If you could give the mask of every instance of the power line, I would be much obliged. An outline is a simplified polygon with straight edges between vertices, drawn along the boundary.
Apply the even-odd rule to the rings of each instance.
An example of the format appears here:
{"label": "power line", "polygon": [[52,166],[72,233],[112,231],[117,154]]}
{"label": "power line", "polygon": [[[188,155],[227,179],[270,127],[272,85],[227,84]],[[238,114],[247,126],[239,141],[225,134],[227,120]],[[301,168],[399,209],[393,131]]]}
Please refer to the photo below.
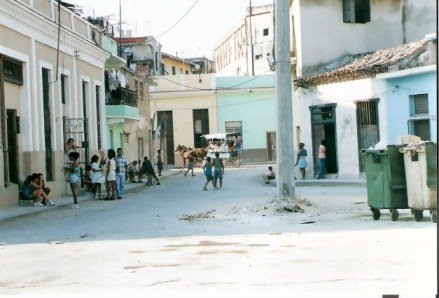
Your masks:
{"label": "power line", "polygon": [[205,91],[213,91],[230,90],[238,86],[240,86],[255,80],[262,76],[270,71],[271,70],[267,70],[261,74],[241,83],[234,85],[225,87],[209,89],[196,87],[191,86],[179,83],[166,78],[166,77],[159,75],[155,75],[176,85],[182,86],[188,88],[196,90]]}
{"label": "power line", "polygon": [[161,33],[155,37],[154,36],[151,40],[147,40],[150,41],[148,42],[156,40],[160,37],[167,33],[171,30],[177,25],[189,14],[199,1],[200,0],[196,0],[190,8],[186,11],[184,15],[177,20],[173,25],[166,30]]}

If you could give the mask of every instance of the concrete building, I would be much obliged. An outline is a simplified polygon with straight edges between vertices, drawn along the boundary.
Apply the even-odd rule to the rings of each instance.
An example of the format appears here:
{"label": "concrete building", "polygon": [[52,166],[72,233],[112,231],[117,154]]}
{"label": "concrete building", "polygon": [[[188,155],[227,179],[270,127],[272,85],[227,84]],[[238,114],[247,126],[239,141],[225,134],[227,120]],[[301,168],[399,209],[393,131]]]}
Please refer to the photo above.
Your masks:
{"label": "concrete building", "polygon": [[[376,94],[385,91],[384,81],[358,80],[338,85],[339,89],[333,89],[331,85],[318,87],[317,91],[302,84],[304,79],[316,76],[342,67],[361,57],[366,53],[374,52],[381,49],[396,47],[405,43],[419,40],[429,33],[435,32],[436,14],[436,3],[432,0],[402,0],[390,1],[368,0],[363,1],[335,0],[307,1],[295,0],[291,2],[291,61],[293,65],[292,76],[296,83],[293,92],[293,100],[295,135],[295,142],[304,142],[311,154],[310,159],[311,165],[315,170],[316,151],[322,138],[331,140],[330,153],[334,159],[328,165],[328,172],[343,177],[358,176],[362,170],[358,154],[354,155],[346,152],[358,152],[358,141],[353,141],[350,136],[356,136],[356,128],[352,126],[356,117],[356,100],[373,99]],[[380,125],[384,121],[380,114]]]}
{"label": "concrete building", "polygon": [[82,162],[92,152],[105,147],[106,139],[105,114],[104,83],[104,65],[110,55],[100,48],[101,42],[99,30],[68,9],[51,0],[38,1],[22,0],[0,1],[0,100],[2,125],[0,163],[0,207],[18,204],[18,181],[35,172],[44,174],[54,197],[60,196],[65,190],[64,173],[62,169],[65,161],[64,145],[67,137],[73,137],[79,147]]}
{"label": "concrete building", "polygon": [[194,73],[215,73],[215,71],[214,62],[211,60],[203,56],[204,57],[200,57],[186,58],[185,60],[193,63],[197,65],[199,65],[199,70],[195,69]]}
{"label": "concrete building", "polygon": [[201,135],[217,132],[217,118],[215,88],[215,77],[211,74],[197,74],[193,75],[186,75],[166,76],[166,78],[154,78],[150,85],[151,107],[151,114],[154,121],[154,153],[158,148],[162,149],[165,164],[173,164],[176,162],[174,158],[174,151],[178,145],[183,145],[189,147],[200,147],[204,145]]}
{"label": "concrete building", "polygon": [[437,108],[436,67],[437,59],[436,54],[437,42],[434,36],[414,42],[358,56],[342,67],[317,75],[305,78],[300,81],[303,91],[299,100],[304,103],[295,110],[295,120],[304,125],[298,126],[298,141],[305,143],[312,154],[310,160],[315,172],[316,169],[319,141],[323,139],[327,140],[327,161],[328,173],[337,173],[338,177],[345,178],[358,177],[364,170],[364,162],[360,150],[373,147],[379,142],[386,144],[395,144],[399,135],[416,134],[424,140],[436,141],[437,125],[436,114]]}
{"label": "concrete building", "polygon": [[146,77],[157,75],[160,75],[161,71],[161,63],[162,65],[161,56],[161,45],[154,37],[150,36],[144,37],[130,37],[114,38],[117,43],[122,50],[121,56],[126,58],[130,65],[133,64],[133,68],[135,68],[138,73]]}
{"label": "concrete building", "polygon": [[216,72],[218,76],[245,76],[260,75],[271,71],[269,61],[274,55],[274,22],[273,5],[267,5],[263,6],[255,6],[247,8],[245,18],[222,39],[214,46],[213,58]]}

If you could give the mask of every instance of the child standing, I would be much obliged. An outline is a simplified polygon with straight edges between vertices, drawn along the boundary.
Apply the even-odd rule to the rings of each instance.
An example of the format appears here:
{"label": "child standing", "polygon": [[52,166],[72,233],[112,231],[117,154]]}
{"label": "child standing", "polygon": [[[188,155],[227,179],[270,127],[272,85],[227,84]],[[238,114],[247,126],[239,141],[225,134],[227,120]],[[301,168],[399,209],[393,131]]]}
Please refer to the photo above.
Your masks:
{"label": "child standing", "polygon": [[[204,163],[202,167],[207,180],[203,188],[204,191],[207,191],[207,185],[212,181],[213,181],[211,158],[209,157],[207,157],[207,159],[205,163]],[[213,184],[213,182],[212,182],[212,186]]]}
{"label": "child standing", "polygon": [[70,161],[66,169],[69,173],[69,182],[71,190],[73,195],[74,203],[72,206],[73,210],[79,208],[77,192],[77,188],[79,183],[80,169],[80,167],[78,161],[79,157],[79,153],[77,152],[70,152],[68,156]]}
{"label": "child standing", "polygon": [[[116,153],[113,149],[109,149],[108,152],[108,160],[106,170],[107,194],[107,200],[114,200],[116,195],[116,164],[115,159]],[[111,198],[110,195],[110,190],[111,192]]]}
{"label": "child standing", "polygon": [[91,176],[93,185],[92,192],[93,190],[93,197],[96,199],[100,199],[102,198],[101,194],[102,174],[102,170],[100,165],[99,158],[96,154],[91,158],[91,162],[92,174]]}

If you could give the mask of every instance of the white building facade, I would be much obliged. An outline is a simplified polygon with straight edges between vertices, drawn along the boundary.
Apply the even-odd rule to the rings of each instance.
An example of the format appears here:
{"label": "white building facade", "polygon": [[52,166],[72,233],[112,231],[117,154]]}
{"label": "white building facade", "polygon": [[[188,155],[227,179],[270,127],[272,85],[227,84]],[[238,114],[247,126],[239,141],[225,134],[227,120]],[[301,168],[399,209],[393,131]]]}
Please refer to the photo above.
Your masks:
{"label": "white building facade", "polygon": [[101,149],[106,142],[104,86],[104,64],[109,55],[98,46],[99,32],[95,27],[69,10],[61,6],[58,14],[58,2],[51,0],[38,1],[24,0],[6,0],[0,2],[0,66],[3,76],[0,76],[0,95],[2,126],[0,162],[0,207],[18,204],[18,182],[34,172],[43,174],[52,190],[51,196],[58,197],[65,192],[64,172],[62,170],[65,161],[64,148],[65,141],[70,137],[74,138],[79,148],[81,162],[88,155]]}
{"label": "white building facade", "polygon": [[274,47],[274,22],[273,5],[251,7],[247,8],[245,18],[222,39],[216,45],[214,49],[213,58],[216,72],[218,76],[244,76],[259,75],[271,72],[269,61],[273,61]]}

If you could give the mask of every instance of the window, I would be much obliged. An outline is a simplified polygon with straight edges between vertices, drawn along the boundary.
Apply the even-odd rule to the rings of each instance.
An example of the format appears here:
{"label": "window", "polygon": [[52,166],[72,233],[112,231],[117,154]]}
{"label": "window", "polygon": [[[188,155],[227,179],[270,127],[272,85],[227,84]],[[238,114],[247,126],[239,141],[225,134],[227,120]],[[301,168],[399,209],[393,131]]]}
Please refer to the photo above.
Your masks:
{"label": "window", "polygon": [[62,104],[66,104],[66,84],[67,76],[63,74],[61,74],[61,98]]}
{"label": "window", "polygon": [[10,83],[16,84],[21,86],[22,84],[23,86],[23,76],[22,63],[18,61],[8,58],[4,58],[3,61],[3,68],[4,80]]}
{"label": "window", "polygon": [[342,0],[343,14],[343,23],[366,23],[371,21],[370,13],[370,0]]}
{"label": "window", "polygon": [[176,75],[176,70],[175,66],[172,66],[172,75]]}
{"label": "window", "polygon": [[186,72],[184,73],[189,74],[189,71],[187,70],[184,71]]}
{"label": "window", "polygon": [[270,29],[266,28],[264,29],[263,30],[263,36],[268,36],[269,34],[269,30]]}
{"label": "window", "polygon": [[410,118],[408,124],[408,132],[419,137],[425,141],[430,139],[430,123],[428,101],[428,94],[417,94],[419,95],[414,95],[410,97]]}

